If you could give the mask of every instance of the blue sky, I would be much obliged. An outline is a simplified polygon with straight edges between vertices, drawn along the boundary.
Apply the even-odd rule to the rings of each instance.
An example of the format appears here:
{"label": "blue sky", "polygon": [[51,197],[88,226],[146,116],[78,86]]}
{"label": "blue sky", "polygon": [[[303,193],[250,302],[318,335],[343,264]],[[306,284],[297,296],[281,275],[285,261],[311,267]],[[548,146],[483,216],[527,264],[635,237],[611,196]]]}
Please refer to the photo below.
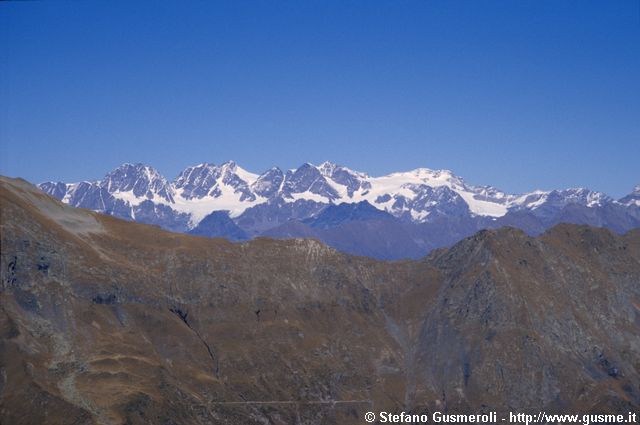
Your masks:
{"label": "blue sky", "polygon": [[599,1],[277,1],[263,0],[212,2],[127,2],[57,1],[0,2],[0,173],[33,181],[97,179],[122,162],[143,162],[154,166],[170,179],[188,165],[234,159],[245,168],[258,173],[274,165],[292,169],[306,161],[319,163],[327,159],[376,175],[419,167],[450,169],[474,184],[490,184],[510,192],[583,186],[621,197],[640,181],[640,2],[636,0]]}

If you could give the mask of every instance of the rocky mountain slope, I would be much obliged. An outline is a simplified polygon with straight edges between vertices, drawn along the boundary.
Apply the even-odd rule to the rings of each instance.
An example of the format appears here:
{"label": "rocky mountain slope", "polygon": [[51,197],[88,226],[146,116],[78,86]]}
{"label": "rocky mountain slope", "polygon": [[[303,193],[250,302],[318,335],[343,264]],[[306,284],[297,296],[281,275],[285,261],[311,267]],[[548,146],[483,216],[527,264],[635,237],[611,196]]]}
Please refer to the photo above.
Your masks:
{"label": "rocky mountain slope", "polygon": [[[184,169],[175,180],[169,181],[153,168],[142,164],[125,164],[109,173],[100,181],[74,183],[48,182],[38,185],[42,190],[68,204],[139,222],[159,225],[168,230],[240,240],[265,235],[276,237],[301,237],[311,234],[330,245],[354,254],[375,256],[382,259],[419,258],[434,248],[448,246],[482,229],[511,225],[522,229],[529,234],[536,235],[561,222],[592,225],[622,232],[640,226],[640,205],[638,188],[631,194],[617,201],[602,193],[583,189],[539,191],[518,195],[507,194],[491,186],[473,186],[447,170],[430,170],[424,168],[375,177],[328,162],[316,166],[307,163],[286,172],[274,167],[259,175],[245,170],[232,161],[220,165],[206,163]],[[306,224],[329,207],[347,204],[355,208],[364,202],[396,219],[382,222],[377,218],[349,217],[349,208],[340,209],[348,219],[315,233]],[[333,234],[341,234],[346,226],[357,230],[347,230],[353,243],[336,243]]]}
{"label": "rocky mountain slope", "polygon": [[[620,235],[605,229],[562,224],[535,238],[513,228],[483,231],[418,261],[386,262],[346,255],[313,240],[276,240],[261,238],[234,244],[222,239],[183,235],[67,206],[20,180],[0,179],[1,228],[0,357],[0,424],[362,424],[365,411],[473,413],[487,411],[608,413],[638,411],[640,401],[640,229]],[[336,217],[330,214],[318,223],[305,223],[306,228],[321,230]],[[178,197],[174,191],[160,189],[155,196]]]}

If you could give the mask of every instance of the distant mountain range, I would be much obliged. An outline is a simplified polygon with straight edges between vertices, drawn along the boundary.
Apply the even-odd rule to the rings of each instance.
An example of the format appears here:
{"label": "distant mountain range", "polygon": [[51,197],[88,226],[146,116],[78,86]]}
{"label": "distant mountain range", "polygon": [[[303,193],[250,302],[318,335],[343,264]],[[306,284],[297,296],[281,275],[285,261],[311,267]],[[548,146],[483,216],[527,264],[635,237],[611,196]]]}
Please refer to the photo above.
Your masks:
{"label": "distant mountain range", "polygon": [[246,171],[231,160],[219,165],[205,163],[187,168],[171,182],[152,167],[141,164],[124,164],[109,173],[100,181],[85,181],[77,183],[47,182],[38,185],[41,190],[70,205],[89,209],[129,220],[157,225],[168,230],[243,241],[260,235],[278,238],[313,237],[346,252],[386,259],[421,257],[434,248],[448,246],[482,229],[515,226],[532,235],[537,235],[556,224],[564,222],[605,227],[620,233],[640,226],[640,184],[627,196],[616,200],[603,193],[581,188],[532,192],[518,195],[506,193],[494,187],[471,185],[448,170],[419,169],[375,177],[327,161],[318,166],[308,163],[287,171],[274,167],[259,175]]}

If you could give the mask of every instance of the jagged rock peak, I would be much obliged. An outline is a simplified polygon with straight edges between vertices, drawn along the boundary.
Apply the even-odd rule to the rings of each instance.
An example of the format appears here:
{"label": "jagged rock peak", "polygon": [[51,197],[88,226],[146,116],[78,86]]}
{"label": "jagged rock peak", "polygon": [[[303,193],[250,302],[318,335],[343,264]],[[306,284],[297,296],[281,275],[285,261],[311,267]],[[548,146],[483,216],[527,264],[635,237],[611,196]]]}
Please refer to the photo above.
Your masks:
{"label": "jagged rock peak", "polygon": [[111,193],[121,193],[130,192],[134,197],[138,198],[142,197],[152,200],[157,196],[169,202],[174,202],[174,192],[173,188],[165,178],[153,167],[140,163],[133,164],[129,163],[125,163],[108,173],[98,185]]}

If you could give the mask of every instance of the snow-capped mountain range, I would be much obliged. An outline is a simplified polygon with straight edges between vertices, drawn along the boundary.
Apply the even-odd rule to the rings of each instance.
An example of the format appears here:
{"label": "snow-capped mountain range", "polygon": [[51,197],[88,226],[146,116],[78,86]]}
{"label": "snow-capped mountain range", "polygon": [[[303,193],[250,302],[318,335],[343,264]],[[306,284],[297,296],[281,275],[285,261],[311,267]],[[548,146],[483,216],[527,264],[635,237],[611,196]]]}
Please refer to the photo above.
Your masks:
{"label": "snow-capped mountain range", "polygon": [[[220,165],[204,163],[186,168],[171,182],[151,166],[140,164],[124,164],[109,173],[100,181],[87,181],[76,183],[46,182],[38,185],[43,191],[73,206],[86,208],[127,219],[159,225],[170,230],[184,232],[194,231],[205,218],[214,212],[227,212],[215,214],[216,220],[230,220],[223,228],[233,227],[235,236],[240,229],[249,238],[294,221],[302,221],[316,216],[326,208],[334,205],[367,203],[406,224],[423,225],[453,221],[473,222],[479,227],[492,227],[502,224],[512,224],[513,218],[525,215],[544,221],[560,215],[569,208],[581,208],[582,215],[605,209],[624,216],[629,223],[619,227],[624,230],[640,216],[640,185],[629,195],[617,201],[603,193],[580,188],[548,191],[536,191],[519,195],[509,194],[490,186],[477,186],[469,184],[448,170],[432,170],[423,168],[376,177],[328,162],[317,165],[306,163],[295,169],[284,171],[276,166],[259,175],[249,172],[231,160]],[[534,233],[540,229],[525,229]],[[206,226],[212,226],[210,218]]]}

